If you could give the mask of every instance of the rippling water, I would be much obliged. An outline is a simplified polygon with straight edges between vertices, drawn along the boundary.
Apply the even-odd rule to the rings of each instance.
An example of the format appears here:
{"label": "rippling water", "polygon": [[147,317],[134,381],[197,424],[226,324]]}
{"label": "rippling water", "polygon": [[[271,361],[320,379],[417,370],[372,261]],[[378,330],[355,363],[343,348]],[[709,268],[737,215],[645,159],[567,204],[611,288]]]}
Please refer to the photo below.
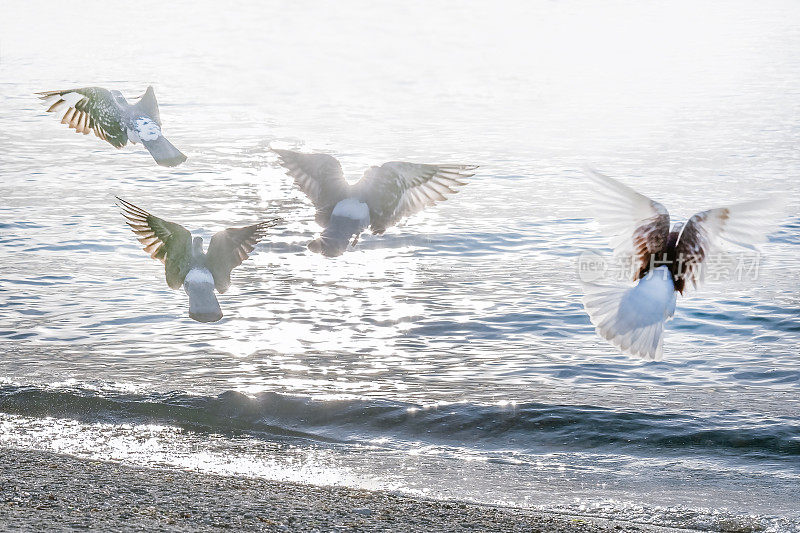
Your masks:
{"label": "rippling water", "polygon": [[[800,5],[788,2],[749,4],[611,2],[596,6],[570,1],[509,4],[407,2],[391,8],[370,3],[249,5],[245,3],[140,4],[117,25],[107,5],[93,2],[43,19],[47,4],[4,5],[0,27],[0,436],[0,443],[148,464],[168,464],[234,474],[399,490],[698,527],[800,529],[796,496],[800,478],[800,298],[798,183],[800,127]],[[704,208],[778,192],[791,199],[789,215],[764,248],[756,279],[714,282],[682,299],[666,333],[664,362],[648,363],[626,357],[596,337],[581,304],[575,258],[587,250],[610,253],[587,214],[592,199],[579,168],[587,162],[658,200],[682,218]],[[459,195],[379,237],[364,236],[356,249],[331,261],[304,248],[317,230],[312,208],[267,150],[270,145],[332,153],[354,180],[367,166],[394,159],[482,166]],[[203,325],[188,319],[185,294],[167,288],[161,265],[144,255],[112,202],[116,194],[208,238],[216,230],[278,215],[286,219],[233,275],[234,287],[219,298],[226,318]],[[33,91],[101,85],[137,97],[149,83],[156,89],[166,136],[190,158],[177,169],[159,168],[139,145],[118,151],[94,138],[76,135],[44,112]]]}

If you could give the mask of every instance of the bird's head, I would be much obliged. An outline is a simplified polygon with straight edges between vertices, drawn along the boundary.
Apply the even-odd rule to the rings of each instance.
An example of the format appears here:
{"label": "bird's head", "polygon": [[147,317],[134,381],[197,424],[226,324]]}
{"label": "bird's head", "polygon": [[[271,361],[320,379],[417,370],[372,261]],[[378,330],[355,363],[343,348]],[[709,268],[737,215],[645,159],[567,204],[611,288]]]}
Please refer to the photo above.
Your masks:
{"label": "bird's head", "polygon": [[199,256],[203,254],[203,238],[198,236],[194,236],[192,243],[192,254],[195,256]]}
{"label": "bird's head", "polygon": [[668,248],[675,248],[684,228],[684,223],[677,223],[673,225],[673,226],[668,236],[667,244]]}

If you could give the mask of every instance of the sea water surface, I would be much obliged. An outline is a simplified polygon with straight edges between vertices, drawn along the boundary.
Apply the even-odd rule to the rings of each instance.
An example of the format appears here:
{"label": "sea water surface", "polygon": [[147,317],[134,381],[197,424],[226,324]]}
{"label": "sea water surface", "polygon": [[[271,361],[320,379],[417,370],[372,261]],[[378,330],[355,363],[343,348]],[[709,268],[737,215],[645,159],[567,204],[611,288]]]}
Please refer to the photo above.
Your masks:
{"label": "sea water surface", "polygon": [[[715,530],[800,530],[800,257],[800,180],[800,4],[793,2],[567,2],[407,2],[398,3],[142,2],[118,8],[102,2],[0,2],[0,446],[40,449],[142,465],[168,465],[210,472],[379,489]],[[787,215],[759,256],[745,253],[746,272],[723,274],[682,298],[667,329],[663,362],[646,362],[625,356],[596,336],[579,300],[578,257],[589,251],[611,255],[589,214],[593,198],[580,169],[588,163],[665,204],[677,220],[707,208],[777,193],[789,199]],[[354,181],[368,166],[394,160],[481,165],[462,192],[380,237],[365,235],[355,249],[334,260],[314,255],[304,247],[317,231],[311,204],[279,167],[269,146],[332,153]],[[220,229],[278,216],[284,219],[233,275],[233,287],[219,298],[225,318],[207,325],[188,319],[186,296],[165,286],[162,264],[147,258],[114,205],[115,194],[207,238]],[[117,150],[91,136],[77,135],[45,112],[33,92],[91,85],[118,89],[131,99],[153,84],[160,103],[165,135],[190,158],[175,170],[158,167],[140,145]]]}

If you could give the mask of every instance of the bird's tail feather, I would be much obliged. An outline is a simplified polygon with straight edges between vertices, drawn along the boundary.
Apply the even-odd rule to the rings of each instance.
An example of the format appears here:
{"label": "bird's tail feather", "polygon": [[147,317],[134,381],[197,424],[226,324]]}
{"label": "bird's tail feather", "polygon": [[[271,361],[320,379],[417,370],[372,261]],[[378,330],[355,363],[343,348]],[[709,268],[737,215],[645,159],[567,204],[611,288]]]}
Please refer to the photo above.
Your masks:
{"label": "bird's tail feather", "polygon": [[322,254],[328,257],[335,257],[343,254],[351,240],[352,237],[356,237],[355,241],[369,223],[369,213],[365,204],[355,201],[346,200],[337,205],[331,216],[330,221],[318,239],[309,243],[308,248],[313,252]]}
{"label": "bird's tail feather", "polygon": [[142,142],[157,163],[157,164],[170,167],[179,165],[185,161],[187,157],[170,143],[163,135],[159,135],[155,140],[148,140],[142,139]]}
{"label": "bird's tail feather", "polygon": [[671,274],[664,266],[652,271],[633,287],[608,286],[589,283],[584,284],[584,306],[599,335],[606,339],[626,353],[652,360],[660,360],[662,356],[663,330],[665,322],[671,318],[675,311],[676,294]]}
{"label": "bird's tail feather", "polygon": [[200,322],[215,322],[221,319],[223,315],[214,291],[214,285],[204,280],[198,280],[190,279],[188,275],[183,287],[189,298],[189,316],[193,319]]}

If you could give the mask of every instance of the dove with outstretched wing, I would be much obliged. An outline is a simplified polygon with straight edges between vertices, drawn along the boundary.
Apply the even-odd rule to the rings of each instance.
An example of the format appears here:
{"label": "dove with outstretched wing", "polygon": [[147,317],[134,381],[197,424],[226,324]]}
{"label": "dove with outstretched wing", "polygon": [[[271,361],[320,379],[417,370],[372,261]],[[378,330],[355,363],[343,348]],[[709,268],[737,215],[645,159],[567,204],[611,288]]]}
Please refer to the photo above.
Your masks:
{"label": "dove with outstretched wing", "polygon": [[631,287],[584,283],[584,306],[598,333],[624,352],[647,359],[660,360],[662,356],[664,324],[673,316],[678,292],[682,295],[690,283],[695,289],[701,281],[703,266],[711,255],[731,245],[754,250],[776,227],[783,215],[782,203],[777,199],[759,200],[703,211],[692,216],[685,224],[670,225],[670,215],[663,205],[637,192],[620,182],[587,168],[586,173],[595,186],[597,194],[594,204],[595,217],[616,255],[633,264],[635,286]]}
{"label": "dove with outstretched wing", "polygon": [[201,322],[214,322],[220,320],[223,315],[214,291],[225,293],[231,284],[231,271],[246,260],[257,244],[266,234],[267,229],[276,225],[281,219],[274,219],[239,228],[229,228],[218,232],[212,236],[207,251],[203,252],[203,237],[194,237],[181,225],[161,219],[134,205],[117,197],[118,203],[123,215],[145,250],[151,257],[164,262],[167,285],[174,290],[183,287],[189,298],[189,317]]}
{"label": "dove with outstretched wing", "polygon": [[158,164],[164,166],[176,166],[187,160],[185,156],[162,135],[159,109],[153,88],[149,86],[146,91],[135,104],[130,104],[119,91],[106,89],[99,87],[89,87],[66,90],[49,91],[37,93],[48,107],[46,111],[56,113],[62,124],[66,124],[77,132],[86,135],[91,133],[117,148],[122,148],[129,141],[133,143],[141,142],[147,149]]}
{"label": "dove with outstretched wing", "polygon": [[361,233],[369,227],[374,234],[381,234],[404,218],[446,199],[448,195],[458,192],[458,188],[466,184],[463,180],[474,175],[475,165],[434,165],[403,162],[391,162],[369,168],[357,183],[349,184],[337,159],[327,154],[306,154],[288,150],[272,149],[278,154],[280,164],[287,169],[287,174],[294,178],[296,184],[309,198],[316,209],[316,220],[324,229],[319,237],[309,243],[308,247],[311,251],[331,257],[342,255],[350,242],[355,246]]}

